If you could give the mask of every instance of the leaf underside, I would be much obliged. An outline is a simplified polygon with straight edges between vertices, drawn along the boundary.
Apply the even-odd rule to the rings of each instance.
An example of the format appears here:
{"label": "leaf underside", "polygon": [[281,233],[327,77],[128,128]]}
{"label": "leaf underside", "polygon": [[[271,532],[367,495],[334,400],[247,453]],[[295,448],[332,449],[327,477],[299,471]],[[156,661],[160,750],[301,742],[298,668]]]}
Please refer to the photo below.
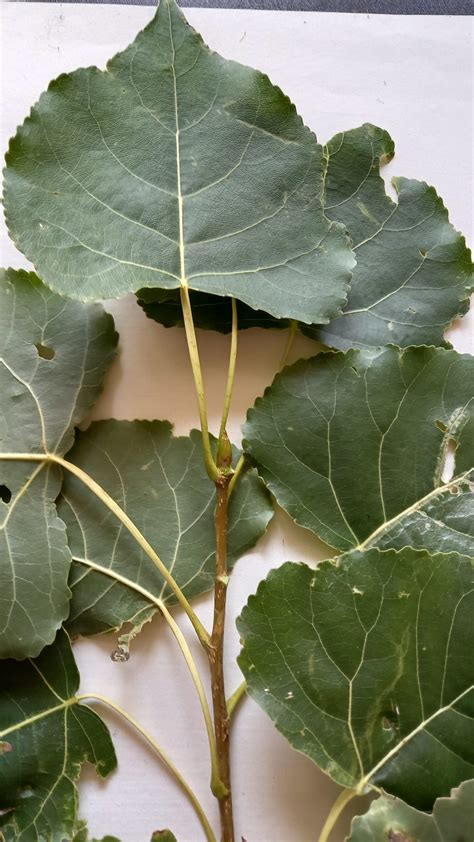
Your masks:
{"label": "leaf underside", "polygon": [[371,549],[363,553],[351,552],[332,562],[321,563],[315,572],[305,565],[286,564],[261,583],[255,596],[251,597],[237,624],[244,645],[239,661],[251,694],[295,748],[308,756],[341,785],[362,790],[368,786],[379,787],[421,810],[430,810],[435,799],[474,775],[474,673],[473,664],[474,628],[472,622],[474,601],[473,560],[454,553],[433,555],[407,548],[401,551]]}
{"label": "leaf underside", "polygon": [[52,82],[12,141],[6,158],[5,203],[9,231],[21,251],[32,261],[47,284],[62,293],[81,299],[116,298],[145,287],[176,289],[183,286],[223,296],[233,296],[272,315],[324,323],[337,314],[345,302],[354,260],[343,226],[328,222],[321,205],[325,157],[312,132],[305,127],[289,99],[260,72],[225,60],[207,48],[198,34],[188,25],[174,0],[162,0],[154,18],[127,49],[110,60],[105,73],[92,67],[61,76]]}
{"label": "leaf underside", "polygon": [[376,127],[367,125],[335,136],[327,145],[328,166],[325,199],[325,213],[329,219],[336,219],[346,225],[352,240],[357,260],[347,304],[341,317],[334,319],[328,326],[302,327],[303,332],[329,346],[343,350],[355,347],[375,347],[391,343],[403,347],[411,345],[439,345],[443,343],[444,330],[456,316],[464,314],[469,306],[468,297],[474,286],[471,256],[464,239],[449,222],[448,213],[434,188],[423,182],[402,178],[391,179],[398,196],[395,203],[386,194],[383,180],[379,175],[380,161],[393,157],[394,145],[389,135]]}
{"label": "leaf underside", "polygon": [[[94,477],[124,509],[154,548],[189,600],[213,588],[215,559],[214,516],[215,490],[208,478],[204,465],[200,431],[195,430],[187,437],[173,437],[170,423],[157,421],[111,421],[93,423],[86,432],[79,433],[68,459]],[[67,628],[74,634],[87,634],[119,628],[126,621],[138,626],[149,618],[154,607],[145,593],[172,605],[175,597],[152,562],[118,521],[77,479],[70,475],[65,478],[58,510],[67,525],[69,542],[74,560],[71,578],[72,599]],[[255,470],[248,470],[242,477],[230,500],[228,561],[230,570],[238,557],[255,544],[265,531],[273,513],[269,497]],[[92,568],[91,563],[105,569],[103,574]],[[118,581],[117,576],[125,578],[128,585]],[[146,590],[140,593],[133,586]],[[234,448],[234,460],[239,452]],[[125,640],[125,655],[129,643]]]}
{"label": "leaf underside", "polygon": [[[348,301],[342,315],[334,319],[326,326],[300,324],[303,333],[331,347],[345,350],[352,347],[376,347],[390,342],[403,347],[413,344],[442,344],[444,330],[456,316],[464,314],[468,307],[468,296],[473,287],[471,258],[463,237],[452,227],[442,201],[433,188],[422,182],[405,179],[393,179],[399,202],[393,202],[386,194],[383,180],[380,175],[380,163],[393,158],[394,144],[388,133],[369,123],[337,135],[325,146],[324,207],[327,218],[346,225],[353,242],[357,261],[353,274]],[[173,291],[141,290],[138,294],[140,304],[148,316],[167,326],[183,325],[179,295]],[[216,296],[193,294],[192,300],[197,327],[228,332],[231,326],[230,304]],[[239,305],[239,327],[286,327],[288,323]]]}
{"label": "leaf underside", "polygon": [[[13,270],[0,272],[0,393],[2,397],[2,416],[0,420],[0,452],[42,453],[51,452],[62,456],[72,445],[74,427],[88,412],[101,391],[105,372],[114,354],[117,339],[112,320],[99,305],[84,305],[63,299],[48,290],[33,273]],[[40,462],[8,462],[0,459],[0,606],[0,657],[36,656],[45,644],[51,643],[61,622],[67,616],[69,595],[68,578],[71,561],[64,524],[57,515],[55,503],[61,484],[61,472]]]}
{"label": "leaf underside", "polygon": [[[199,292],[191,292],[190,297],[195,328],[213,330],[226,334],[231,332],[232,326],[232,309],[230,299]],[[138,302],[148,317],[166,327],[184,326],[183,314],[181,304],[180,293],[176,290],[142,289],[137,294]],[[289,319],[278,319],[260,310],[255,310],[239,300],[237,306],[238,326],[239,330],[257,327],[268,329],[284,329],[289,327],[291,323]]]}
{"label": "leaf underside", "polygon": [[383,796],[373,802],[368,812],[363,816],[357,816],[352,820],[351,835],[346,842],[470,842],[473,834],[474,822],[474,780],[469,780],[453,791],[450,797],[436,799],[432,815],[415,810],[400,800]]}
{"label": "leaf underside", "polygon": [[79,677],[66,632],[60,630],[54,644],[47,646],[35,661],[3,661],[0,665],[0,738],[3,751],[0,755],[0,810],[8,811],[0,816],[0,824],[6,842],[36,842],[40,839],[57,842],[72,838],[79,829],[77,818],[78,795],[75,783],[85,762],[91,762],[100,776],[105,778],[116,766],[116,758],[108,730],[100,718],[87,706],[73,702],[79,683]]}
{"label": "leaf underside", "polygon": [[[258,464],[260,474],[278,502],[297,523],[309,529],[334,548],[345,550],[361,546],[400,547],[411,545],[437,551],[472,554],[473,530],[472,458],[474,451],[474,421],[473,417],[474,365],[472,358],[440,348],[411,348],[402,352],[393,347],[376,350],[321,354],[285,369],[250,410],[244,429],[244,447]],[[454,475],[447,483],[442,480],[448,446],[453,440],[456,445]]]}

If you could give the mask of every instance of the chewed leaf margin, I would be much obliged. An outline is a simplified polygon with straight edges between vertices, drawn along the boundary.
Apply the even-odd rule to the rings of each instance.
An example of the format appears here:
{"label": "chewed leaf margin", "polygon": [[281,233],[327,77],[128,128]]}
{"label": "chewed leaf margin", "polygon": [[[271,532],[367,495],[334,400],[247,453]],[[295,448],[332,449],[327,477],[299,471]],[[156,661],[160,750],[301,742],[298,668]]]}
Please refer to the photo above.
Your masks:
{"label": "chewed leaf margin", "polygon": [[75,833],[85,831],[78,823],[78,795],[76,784],[83,764],[90,761],[100,777],[105,778],[116,768],[117,762],[109,731],[100,717],[77,697],[79,676],[67,633],[60,629],[54,643],[47,646],[35,660],[14,661],[0,660],[0,740],[4,750],[0,754],[0,812],[0,824],[5,842],[36,842],[40,838],[49,838],[52,828],[64,838],[73,839]]}

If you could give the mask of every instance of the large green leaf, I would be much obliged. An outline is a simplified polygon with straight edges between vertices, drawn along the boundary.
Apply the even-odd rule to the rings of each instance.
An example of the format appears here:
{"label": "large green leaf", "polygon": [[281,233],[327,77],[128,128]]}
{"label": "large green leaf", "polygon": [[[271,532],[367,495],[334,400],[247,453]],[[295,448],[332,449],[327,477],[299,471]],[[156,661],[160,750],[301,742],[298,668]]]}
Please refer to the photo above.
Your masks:
{"label": "large green leaf", "polygon": [[[112,320],[99,305],[84,305],[63,299],[48,290],[33,273],[9,270],[0,274],[0,453],[54,453],[62,456],[72,445],[74,425],[85,416],[100,393],[105,372],[115,350],[116,340]],[[5,461],[0,460],[0,657],[18,657],[33,656],[54,639],[57,630],[68,613],[69,590],[67,584],[71,560],[64,525],[57,515],[54,502],[61,485],[60,471],[43,463]]]}
{"label": "large green leaf", "polygon": [[383,796],[375,800],[365,815],[355,817],[352,822],[351,835],[346,842],[471,842],[474,837],[474,779],[462,783],[460,787],[452,792],[450,798],[440,798],[435,802],[432,815],[417,811],[398,799]]}
{"label": "large green leaf", "polygon": [[304,125],[287,97],[262,73],[226,60],[209,50],[185,20],[174,0],[162,0],[154,19],[125,51],[112,58],[105,73],[92,68],[64,75],[52,82],[12,141],[7,156],[6,185],[6,212],[11,236],[51,287],[78,299],[117,297],[144,287],[189,288],[238,298],[273,315],[324,323],[337,314],[345,302],[354,260],[342,225],[328,223],[321,205],[324,164],[323,149]]}
{"label": "large green leaf", "polygon": [[[215,490],[205,471],[200,433],[194,429],[188,437],[173,437],[170,423],[157,421],[105,421],[93,424],[86,432],[78,434],[76,443],[68,458],[94,477],[124,509],[155,549],[189,600],[212,588],[214,583],[215,551],[214,516]],[[87,634],[120,627],[124,622],[132,622],[140,627],[154,609],[145,593],[171,604],[176,599],[154,565],[112,514],[74,477],[68,475],[65,479],[59,504],[59,512],[67,525],[70,545],[74,560],[71,579],[72,599],[68,627],[74,633]],[[264,487],[253,469],[243,475],[231,499],[229,511],[229,567],[262,536],[272,516],[272,506]],[[104,573],[98,572],[93,565],[104,569]]]}
{"label": "large green leaf", "polygon": [[355,551],[320,565],[316,571],[306,566],[287,563],[261,583],[255,596],[251,597],[238,623],[244,649],[238,660],[248,683],[248,692],[269,715],[277,727],[296,749],[307,755],[340,784],[363,792],[368,787],[381,788],[419,809],[430,810],[436,797],[445,795],[474,773],[474,623],[474,561],[455,553],[433,555],[407,548],[401,551],[372,549],[361,553]]}
{"label": "large green leaf", "polygon": [[[415,344],[442,344],[444,328],[468,307],[468,293],[473,288],[470,254],[463,239],[449,223],[446,209],[433,188],[415,180],[395,179],[394,184],[399,195],[397,205],[388,197],[380,173],[380,164],[392,158],[395,146],[388,133],[370,124],[337,135],[325,146],[324,209],[328,218],[345,224],[354,243],[357,260],[347,305],[342,315],[332,320],[327,327],[300,325],[305,334],[330,346],[339,348],[380,346],[391,342],[400,346]],[[183,324],[179,296],[172,291],[142,290],[139,294],[139,302],[148,316],[167,326]],[[231,305],[216,296],[193,294],[192,299],[195,322],[198,327],[228,332],[231,325]],[[239,305],[239,327],[285,327],[288,323]]]}
{"label": "large green leaf", "polygon": [[0,664],[0,738],[3,751],[0,755],[0,811],[0,822],[6,842],[61,842],[72,838],[77,828],[78,793],[75,784],[84,762],[93,763],[100,777],[106,777],[116,766],[115,752],[106,726],[90,708],[77,702],[75,695],[79,685],[79,676],[66,632],[60,631],[54,644],[47,646],[36,660],[6,661]]}
{"label": "large green leaf", "polygon": [[[473,498],[468,480],[474,452],[474,420],[473,415],[474,359],[444,349],[412,348],[402,352],[392,347],[370,351],[322,354],[285,369],[250,410],[244,429],[244,446],[259,465],[260,473],[281,506],[298,522],[334,547],[345,550],[362,544],[397,547],[406,545],[425,546],[434,550],[472,552]],[[441,480],[449,441],[457,442],[454,477],[446,484]]]}

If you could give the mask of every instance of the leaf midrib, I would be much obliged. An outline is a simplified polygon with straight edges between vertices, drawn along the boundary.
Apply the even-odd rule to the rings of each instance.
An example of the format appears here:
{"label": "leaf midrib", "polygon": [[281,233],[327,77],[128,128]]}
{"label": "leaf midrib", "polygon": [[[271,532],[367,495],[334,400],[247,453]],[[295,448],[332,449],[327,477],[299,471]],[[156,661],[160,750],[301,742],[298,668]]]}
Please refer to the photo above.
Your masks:
{"label": "leaf midrib", "polygon": [[349,552],[363,551],[370,548],[374,541],[378,540],[382,534],[411,514],[416,512],[431,500],[466,480],[470,474],[472,469],[468,469],[464,473],[452,478],[449,482],[437,487],[433,489],[409,507],[396,515],[391,519],[383,523],[361,543],[349,550]]}
{"label": "leaf midrib", "polygon": [[179,235],[179,240],[178,244],[180,260],[180,285],[187,288],[187,282],[185,268],[184,233],[184,223],[183,198],[181,180],[180,132],[178,103],[177,84],[175,61],[176,53],[173,38],[170,7],[168,4],[169,31],[172,54],[171,67],[173,78],[175,117],[176,172],[177,182],[178,213]]}
{"label": "leaf midrib", "polygon": [[362,778],[356,788],[357,794],[362,794],[366,786],[370,784],[372,779],[377,772],[381,769],[409,742],[419,733],[427,728],[427,726],[439,716],[444,713],[451,710],[457,703],[469,693],[474,690],[474,685],[470,685],[448,704],[437,710],[429,717],[425,719],[414,729],[397,743],[371,770],[371,771]]}
{"label": "leaf midrib", "polygon": [[55,713],[66,709],[79,703],[79,699],[75,696],[68,699],[64,700],[59,704],[31,716],[0,732],[0,738],[2,739],[10,734],[30,725]]}

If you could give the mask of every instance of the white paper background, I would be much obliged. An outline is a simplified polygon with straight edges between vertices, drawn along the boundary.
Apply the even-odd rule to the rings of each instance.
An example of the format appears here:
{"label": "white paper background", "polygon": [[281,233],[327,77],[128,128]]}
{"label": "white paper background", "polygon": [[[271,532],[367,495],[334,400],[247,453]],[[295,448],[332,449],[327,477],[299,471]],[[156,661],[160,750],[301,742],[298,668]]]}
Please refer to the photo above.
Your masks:
{"label": "white paper background", "polygon": [[[323,142],[336,132],[369,121],[387,128],[395,138],[397,155],[385,173],[419,178],[435,185],[450,210],[452,222],[470,238],[472,230],[472,20],[461,17],[410,17],[312,13],[187,9],[187,15],[209,44],[223,55],[261,68],[290,95],[304,118]],[[2,6],[2,148],[50,79],[59,73],[92,63],[102,67],[111,55],[128,44],[154,11],[143,7],[11,3]],[[74,649],[82,672],[82,691],[105,693],[140,719],[169,753],[197,790],[211,817],[216,818],[216,809],[208,790],[208,754],[199,710],[188,675],[166,630],[156,620],[140,637],[127,664],[111,663],[112,638],[79,642]],[[233,764],[237,836],[244,835],[248,842],[310,842],[315,839],[338,789],[303,756],[293,752],[254,703],[247,699],[235,718]],[[132,299],[109,304],[121,333],[121,353],[108,378],[106,390],[93,417],[142,418],[170,418],[182,434],[198,422],[183,333],[179,329],[166,330],[146,319]],[[81,782],[81,814],[87,817],[93,834],[116,834],[125,842],[148,842],[152,831],[169,825],[181,842],[201,842],[202,832],[189,805],[149,751],[117,719],[107,714],[117,749],[120,770],[104,784],[88,771]],[[233,619],[266,572],[289,558],[313,562],[325,556],[324,547],[311,534],[297,528],[280,511],[265,539],[237,565],[229,590],[227,679],[229,692],[240,680],[235,658],[239,647]],[[285,337],[277,332],[248,331],[241,334],[236,389],[229,432],[237,440],[246,409],[271,380],[282,352]],[[217,430],[225,380],[228,338],[203,332],[199,338],[208,391],[211,426]],[[458,349],[472,352],[472,319],[466,319],[448,334]],[[1,228],[2,265],[28,266]],[[299,338],[293,357],[311,353],[312,343]],[[198,607],[204,621],[210,624],[210,601],[203,598]],[[342,821],[333,842],[342,842],[345,827]],[[201,654],[189,635],[198,660]]]}

